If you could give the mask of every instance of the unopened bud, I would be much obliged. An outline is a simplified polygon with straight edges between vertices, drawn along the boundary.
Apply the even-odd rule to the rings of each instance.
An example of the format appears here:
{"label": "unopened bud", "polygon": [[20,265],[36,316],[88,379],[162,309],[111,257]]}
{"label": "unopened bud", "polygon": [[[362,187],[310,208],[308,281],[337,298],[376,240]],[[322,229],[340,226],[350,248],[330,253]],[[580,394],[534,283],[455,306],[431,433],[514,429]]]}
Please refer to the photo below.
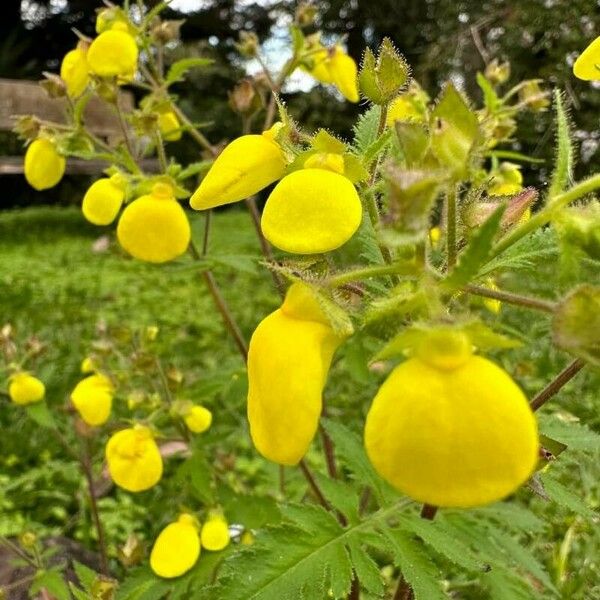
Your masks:
{"label": "unopened bud", "polygon": [[539,80],[529,80],[524,83],[519,92],[520,102],[528,106],[533,112],[540,112],[545,110],[550,105],[549,94],[541,89],[539,82]]}
{"label": "unopened bud", "polygon": [[67,88],[65,82],[57,75],[53,73],[45,72],[43,74],[45,79],[41,80],[40,84],[44,89],[50,98],[59,98],[67,95]]}
{"label": "unopened bud", "polygon": [[185,21],[183,20],[170,20],[162,21],[157,19],[156,23],[151,27],[151,37],[158,43],[164,45],[171,41],[179,39],[181,27]]}
{"label": "unopened bud", "polygon": [[235,44],[237,49],[241,55],[248,58],[252,58],[256,56],[258,52],[259,44],[259,40],[257,35],[253,32],[241,31],[239,35],[239,42]]}
{"label": "unopened bud", "polygon": [[301,27],[307,27],[312,25],[318,12],[317,8],[311,3],[307,2],[301,2],[298,6],[296,10],[295,17],[295,22]]}
{"label": "unopened bud", "polygon": [[485,77],[494,85],[499,85],[505,83],[509,79],[511,71],[510,62],[504,62],[500,63],[497,59],[493,59],[487,66],[485,70]]}
{"label": "unopened bud", "polygon": [[26,140],[35,140],[39,135],[41,127],[41,122],[36,116],[30,115],[24,115],[17,118],[13,129],[18,136]]}
{"label": "unopened bud", "polygon": [[257,93],[251,79],[244,79],[237,84],[229,94],[229,105],[234,112],[243,115],[249,115],[253,114],[262,108],[263,104],[261,97]]}

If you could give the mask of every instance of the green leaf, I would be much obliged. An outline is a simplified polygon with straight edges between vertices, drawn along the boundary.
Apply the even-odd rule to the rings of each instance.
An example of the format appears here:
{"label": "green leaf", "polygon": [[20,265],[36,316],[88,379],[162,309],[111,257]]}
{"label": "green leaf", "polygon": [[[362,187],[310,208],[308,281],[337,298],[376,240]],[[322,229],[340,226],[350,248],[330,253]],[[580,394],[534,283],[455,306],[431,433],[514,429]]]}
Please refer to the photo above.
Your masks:
{"label": "green leaf", "polygon": [[210,66],[214,62],[212,59],[199,57],[192,57],[190,58],[185,58],[177,61],[170,66],[166,78],[167,85],[183,80],[188,71],[194,68]]}
{"label": "green leaf", "polygon": [[354,128],[354,139],[353,143],[357,154],[364,155],[369,147],[377,140],[381,110],[380,106],[374,106],[360,116]]}
{"label": "green leaf", "polygon": [[351,523],[354,524],[360,520],[358,514],[359,497],[355,488],[343,481],[333,479],[321,473],[315,473],[317,482],[325,497],[331,505]]}
{"label": "green leaf", "polygon": [[564,99],[561,91],[557,89],[554,94],[556,112],[557,134],[556,160],[547,197],[550,202],[556,196],[564,192],[572,180],[573,162],[573,145],[571,139],[571,135],[568,115],[564,103]]}
{"label": "green leaf", "polygon": [[489,81],[481,72],[477,72],[476,79],[478,85],[483,93],[483,98],[485,107],[492,113],[495,112],[499,105],[499,100],[498,96],[493,87]]}
{"label": "green leaf", "polygon": [[85,565],[77,561],[73,561],[73,566],[78,579],[83,588],[89,591],[94,583],[98,576],[96,572]]}
{"label": "green leaf", "polygon": [[206,160],[204,161],[194,162],[189,164],[188,166],[180,171],[177,176],[177,180],[181,181],[199,174],[208,171],[214,161],[210,160]]}
{"label": "green leaf", "polygon": [[447,600],[447,596],[442,592],[440,584],[440,574],[435,564],[430,559],[419,544],[411,540],[409,536],[399,531],[388,531],[386,533],[390,541],[395,560],[401,571],[402,575],[411,586],[413,590],[415,600]]}
{"label": "green leaf", "polygon": [[36,573],[33,581],[29,589],[29,593],[31,597],[35,597],[44,587],[56,600],[71,600],[70,590],[59,568],[52,568],[47,570],[41,570]]}
{"label": "green leaf", "polygon": [[596,452],[600,451],[600,434],[590,429],[585,425],[575,422],[564,422],[553,416],[540,415],[539,419],[541,432],[550,437],[566,445],[572,450],[576,450],[590,452]]}
{"label": "green leaf", "polygon": [[39,425],[45,428],[56,429],[57,425],[53,415],[49,409],[45,401],[41,401],[26,407],[27,415]]}
{"label": "green leaf", "polygon": [[363,588],[375,596],[380,597],[384,591],[384,586],[381,575],[380,570],[377,565],[365,550],[361,546],[361,540],[357,539],[352,539],[348,545],[354,570],[360,583]]}
{"label": "green leaf", "polygon": [[444,280],[443,285],[446,289],[452,290],[460,288],[468,283],[477,276],[479,270],[486,262],[490,254],[496,233],[498,232],[505,209],[505,205],[500,205],[472,236],[466,248],[460,253],[458,263],[448,277]]}
{"label": "green leaf", "polygon": [[347,149],[347,145],[324,129],[319,129],[317,133],[312,140],[311,144],[314,149],[323,152],[337,154],[343,154]]}
{"label": "green leaf", "polygon": [[404,160],[407,167],[411,168],[416,166],[422,161],[425,156],[430,144],[430,137],[429,132],[423,124],[410,121],[396,121],[395,125],[395,129]]}
{"label": "green leaf", "polygon": [[544,159],[534,158],[518,152],[507,150],[492,150],[485,155],[492,158],[501,159],[505,159],[510,161],[519,162],[526,162],[534,164],[542,164],[546,161]]}
{"label": "green leaf", "polygon": [[363,155],[363,159],[364,165],[368,167],[370,165],[381,155],[387,150],[392,138],[393,130],[391,129],[386,129],[383,134],[367,147]]}
{"label": "green leaf", "polygon": [[587,519],[597,519],[599,515],[598,511],[593,510],[578,496],[572,492],[556,479],[548,473],[542,472],[540,477],[547,495],[554,502],[578,514]]}
{"label": "green leaf", "polygon": [[489,600],[534,600],[541,597],[533,593],[533,592],[518,576],[502,570],[492,570],[483,577],[482,581],[488,589],[489,595]]}
{"label": "green leaf", "polygon": [[169,592],[172,585],[164,580],[159,579],[152,573],[148,567],[142,567],[132,572],[123,582],[117,590],[115,600],[162,600]]}

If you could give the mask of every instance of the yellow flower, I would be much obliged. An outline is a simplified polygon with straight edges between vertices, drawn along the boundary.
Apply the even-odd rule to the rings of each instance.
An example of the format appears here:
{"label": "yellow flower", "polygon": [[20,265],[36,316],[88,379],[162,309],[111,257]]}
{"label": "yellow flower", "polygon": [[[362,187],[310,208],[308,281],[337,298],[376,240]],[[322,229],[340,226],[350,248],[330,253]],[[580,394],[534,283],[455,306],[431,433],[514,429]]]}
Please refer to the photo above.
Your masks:
{"label": "yellow flower", "polygon": [[85,358],[84,358],[81,364],[80,369],[81,373],[86,374],[92,373],[96,371],[96,366],[92,358],[91,357],[87,357]]}
{"label": "yellow flower", "polygon": [[289,289],[283,305],[264,319],[257,327],[250,342],[248,360],[248,415],[251,437],[256,448],[265,458],[283,465],[296,465],[305,454],[316,432],[322,406],[322,394],[333,354],[344,339],[335,333],[305,284],[295,283]]}
{"label": "yellow flower", "polygon": [[175,113],[167,110],[159,113],[158,120],[158,126],[163,140],[168,142],[177,141],[182,138],[181,125]]}
{"label": "yellow flower", "polygon": [[394,99],[391,103],[388,110],[386,123],[388,127],[393,126],[396,121],[408,121],[406,120],[422,122],[425,116],[415,105],[410,96],[402,95]]}
{"label": "yellow flower", "polygon": [[[490,298],[484,298],[483,305],[491,312],[495,314],[499,314],[501,310],[502,305],[501,301],[496,299]],[[497,291],[498,288],[493,278],[490,278],[486,280],[484,287],[492,291]]]}
{"label": "yellow flower", "polygon": [[230,542],[230,535],[227,520],[219,513],[212,513],[202,527],[201,532],[201,543],[203,548],[210,551],[219,551],[224,549]]}
{"label": "yellow flower", "polygon": [[429,229],[429,236],[430,242],[433,247],[437,247],[440,242],[441,236],[441,230],[439,226],[435,226]]}
{"label": "yellow flower", "polygon": [[30,144],[25,155],[24,164],[24,172],[27,182],[35,189],[40,191],[54,187],[62,178],[64,174],[66,163],[65,158],[58,153],[55,146],[50,140],[43,138],[38,138]]}
{"label": "yellow flower", "polygon": [[263,212],[261,224],[264,235],[276,247],[291,253],[310,254],[327,252],[336,249],[348,241],[359,227],[362,217],[362,207],[360,199],[352,183],[346,177],[324,169],[305,169],[293,172],[282,179],[273,190],[268,199]]}
{"label": "yellow flower", "polygon": [[329,68],[329,60],[330,56],[327,48],[321,46],[321,49],[315,51],[311,54],[312,66],[310,69],[304,67],[303,69],[319,82],[325,84],[332,84],[332,77]]}
{"label": "yellow flower", "polygon": [[174,197],[171,187],[165,184],[156,184],[150,195],[140,197],[127,206],[120,217],[117,229],[117,236],[120,244],[130,255],[141,260],[154,263],[161,263],[173,260],[186,252],[190,241],[191,232],[189,222],[185,212]]}
{"label": "yellow flower", "polygon": [[117,174],[109,178],[103,178],[96,181],[89,188],[84,196],[82,204],[82,211],[86,219],[90,222],[96,225],[108,225],[114,221],[122,205],[125,195],[124,187],[122,177]]}
{"label": "yellow flower", "polygon": [[212,412],[203,406],[196,405],[191,407],[184,417],[185,424],[193,433],[203,433],[210,428],[212,421]]}
{"label": "yellow flower", "polygon": [[88,66],[87,61],[87,49],[83,47],[80,46],[68,52],[64,57],[61,64],[60,75],[67,87],[67,92],[69,96],[76,98],[80,96],[85,90],[89,82]]}
{"label": "yellow flower", "polygon": [[71,401],[83,421],[90,426],[99,426],[105,423],[110,416],[114,391],[114,387],[109,378],[101,374],[95,374],[87,377],[78,383],[71,394]]}
{"label": "yellow flower", "polygon": [[146,426],[136,425],[134,427],[124,429],[112,435],[107,444],[105,453],[109,472],[111,477],[116,484],[126,490],[133,492],[138,492],[146,490],[154,486],[160,480],[163,470],[163,464],[159,449],[150,430]]}
{"label": "yellow flower", "polygon": [[378,473],[401,492],[420,502],[446,507],[472,507],[497,501],[512,493],[530,477],[537,463],[539,443],[535,418],[522,391],[504,370],[487,359],[472,355],[470,343],[464,334],[442,331],[421,345],[415,356],[395,368],[379,390],[368,413],[365,429],[365,444],[368,456]]}
{"label": "yellow flower", "polygon": [[587,47],[580,55],[573,65],[573,73],[577,78],[588,81],[600,81],[600,36],[599,36],[587,46]]}
{"label": "yellow flower", "polygon": [[341,47],[337,45],[329,61],[329,69],[331,74],[331,78],[333,83],[347,100],[354,103],[359,102],[359,97],[357,81],[357,67],[355,62],[350,56],[345,53]]}
{"label": "yellow flower", "polygon": [[487,193],[491,196],[513,195],[522,190],[523,178],[519,166],[508,162],[503,162],[493,174],[490,186]]}
{"label": "yellow flower", "polygon": [[25,372],[18,372],[10,376],[9,381],[8,393],[12,402],[18,405],[25,405],[41,401],[44,397],[45,393],[45,388],[44,383],[35,377]]}
{"label": "yellow flower", "polygon": [[101,77],[117,77],[127,81],[133,79],[136,72],[139,52],[135,39],[128,31],[126,23],[116,23],[111,29],[103,32],[90,45],[87,56],[90,72]]}
{"label": "yellow flower", "polygon": [[188,571],[196,564],[201,552],[200,538],[198,529],[199,525],[192,515],[184,513],[179,516],[177,521],[169,524],[161,531],[154,544],[151,552],[150,561],[151,568],[156,575],[165,578],[173,578],[178,577]]}
{"label": "yellow flower", "polygon": [[196,191],[192,196],[190,202],[191,207],[196,210],[203,210],[226,204],[235,202],[248,198],[282,177],[284,173],[286,164],[284,155],[280,147],[272,138],[268,131],[260,135],[245,135],[236,139],[229,144],[217,158]]}

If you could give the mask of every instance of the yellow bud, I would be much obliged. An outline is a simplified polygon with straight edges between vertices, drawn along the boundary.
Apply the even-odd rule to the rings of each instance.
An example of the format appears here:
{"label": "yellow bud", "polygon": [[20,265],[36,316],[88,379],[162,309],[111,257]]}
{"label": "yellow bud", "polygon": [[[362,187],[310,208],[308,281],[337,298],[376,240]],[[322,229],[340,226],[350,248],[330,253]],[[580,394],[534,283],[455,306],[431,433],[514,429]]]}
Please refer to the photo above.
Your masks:
{"label": "yellow bud", "polygon": [[391,103],[388,110],[386,123],[388,127],[393,127],[396,121],[415,121],[420,122],[424,121],[425,116],[424,112],[420,111],[413,100],[411,96],[405,95],[401,95],[394,99]]}
{"label": "yellow bud", "polygon": [[516,194],[522,190],[523,177],[519,166],[509,162],[505,162],[500,165],[498,169],[494,172],[488,192],[490,196],[512,195]]}
{"label": "yellow bud", "polygon": [[146,490],[156,485],[162,476],[163,468],[162,458],[158,447],[151,432],[147,427],[137,425],[131,428],[124,429],[112,435],[107,444],[105,453],[110,475],[115,484],[131,492],[138,492]]}
{"label": "yellow bud", "polygon": [[240,539],[240,543],[243,545],[247,546],[252,545],[254,544],[255,540],[254,536],[250,530],[245,530],[247,531],[244,531]]}
{"label": "yellow bud", "polygon": [[35,189],[40,191],[54,187],[62,178],[64,174],[66,163],[65,158],[58,153],[55,146],[50,140],[43,138],[38,138],[30,144],[25,155],[24,164],[24,172],[27,182]]}
{"label": "yellow bud", "polygon": [[212,421],[212,415],[211,411],[202,406],[195,405],[191,407],[184,417],[185,424],[193,433],[202,433],[210,428]]}
{"label": "yellow bud", "polygon": [[86,374],[92,373],[96,371],[96,367],[94,362],[92,358],[91,357],[88,357],[84,358],[81,364],[80,369],[81,373]]}
{"label": "yellow bud", "polygon": [[170,186],[157,186],[153,190],[152,194],[140,197],[127,206],[120,217],[117,229],[117,236],[120,244],[130,255],[141,260],[154,263],[161,263],[173,260],[185,253],[189,245],[191,233],[189,222],[184,210],[174,198]]}
{"label": "yellow bud", "polygon": [[573,66],[573,73],[577,78],[588,81],[600,81],[600,35],[593,41],[592,41],[580,55],[575,62]]}
{"label": "yellow bud", "polygon": [[165,111],[159,113],[158,122],[158,126],[163,140],[168,142],[177,141],[182,138],[181,125],[176,115],[173,111]]}
{"label": "yellow bud", "polygon": [[441,230],[439,226],[433,226],[429,231],[429,235],[430,241],[432,246],[436,247],[438,244],[441,238]]}
{"label": "yellow bud", "polygon": [[336,47],[329,61],[329,67],[332,82],[339,90],[348,101],[355,103],[359,101],[359,96],[357,78],[357,66],[354,60],[343,51],[341,47]]}
{"label": "yellow bud", "polygon": [[[483,298],[483,305],[491,312],[495,314],[500,314],[502,304],[500,300],[495,299],[491,298]],[[490,278],[486,281],[485,286],[486,288],[495,291],[499,289],[492,278]]]}
{"label": "yellow bud", "polygon": [[135,40],[128,32],[113,28],[100,34],[90,45],[87,56],[90,72],[101,77],[117,77],[127,80],[132,80],[136,71],[139,51]]}
{"label": "yellow bud", "polygon": [[83,199],[82,206],[82,211],[86,219],[90,222],[96,225],[108,225],[114,221],[122,205],[126,193],[120,180],[116,175],[112,177],[100,179],[94,182],[87,191]]}
{"label": "yellow bud", "polygon": [[311,54],[310,58],[312,62],[312,68],[302,68],[319,82],[325,84],[329,84],[333,83],[332,76],[329,67],[330,54],[326,48],[322,47],[323,48]]}
{"label": "yellow bud", "polygon": [[417,501],[441,507],[473,507],[497,501],[512,493],[530,477],[537,463],[539,443],[535,418],[522,391],[504,370],[487,359],[472,355],[454,369],[440,369],[416,357],[406,361],[394,369],[378,392],[368,413],[365,428],[365,446],[371,462],[380,475],[400,491]]}
{"label": "yellow bud", "polygon": [[105,423],[110,416],[114,391],[114,387],[109,378],[101,374],[94,374],[84,379],[77,384],[71,394],[71,401],[83,421],[90,426],[99,426]]}
{"label": "yellow bud", "polygon": [[286,164],[284,155],[278,144],[271,139],[271,131],[261,135],[245,135],[232,141],[217,158],[196,191],[191,197],[190,206],[196,210],[202,210],[242,200],[253,195],[283,176]]}
{"label": "yellow bud", "polygon": [[42,381],[31,375],[25,372],[18,372],[10,376],[9,381],[8,393],[12,402],[18,405],[25,405],[41,401],[44,397],[45,393],[45,387]]}
{"label": "yellow bud", "polygon": [[343,175],[344,173],[344,160],[343,155],[331,153],[317,153],[308,157],[304,163],[304,168],[318,168],[328,170]]}
{"label": "yellow bud", "polygon": [[87,58],[87,50],[81,47],[78,47],[73,50],[69,51],[64,57],[61,64],[60,75],[66,85],[69,96],[76,98],[80,96],[85,90],[89,82]]}
{"label": "yellow bud", "polygon": [[178,577],[191,569],[197,561],[201,551],[200,539],[197,522],[192,515],[182,514],[177,521],[169,524],[161,531],[152,548],[150,559],[150,566],[155,574],[164,578],[173,578]]}
{"label": "yellow bud", "polygon": [[251,437],[256,448],[265,458],[283,465],[296,465],[305,454],[316,432],[322,407],[322,395],[333,353],[344,339],[336,335],[318,306],[314,297],[307,294],[305,284],[294,284],[288,292],[282,307],[269,315],[258,325],[250,341],[248,360],[248,415]]}
{"label": "yellow bud", "polygon": [[348,241],[359,227],[362,217],[362,207],[360,199],[352,183],[344,176],[322,169],[303,169],[289,174],[280,181],[269,196],[263,212],[261,224],[264,235],[276,247],[291,253],[308,254],[323,253],[336,249]]}
{"label": "yellow bud", "polygon": [[224,549],[230,542],[230,535],[227,521],[221,514],[212,514],[201,528],[201,539],[202,547],[210,551],[219,551]]}

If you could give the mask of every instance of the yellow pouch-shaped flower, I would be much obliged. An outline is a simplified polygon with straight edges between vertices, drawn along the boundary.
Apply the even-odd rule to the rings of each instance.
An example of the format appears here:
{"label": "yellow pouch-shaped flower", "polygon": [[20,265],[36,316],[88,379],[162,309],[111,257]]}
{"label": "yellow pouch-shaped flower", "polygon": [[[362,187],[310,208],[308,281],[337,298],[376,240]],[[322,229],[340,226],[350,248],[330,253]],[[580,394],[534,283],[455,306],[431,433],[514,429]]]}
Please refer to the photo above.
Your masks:
{"label": "yellow pouch-shaped flower", "polygon": [[101,374],[94,374],[84,379],[77,384],[71,394],[71,401],[83,421],[90,426],[99,426],[105,423],[110,416],[114,391],[114,388],[109,378]]}
{"label": "yellow pouch-shaped flower", "polygon": [[118,214],[123,202],[125,195],[125,191],[120,176],[116,175],[110,178],[103,178],[96,181],[89,188],[84,196],[82,204],[82,211],[86,219],[90,222],[96,225],[107,225],[113,222]]}
{"label": "yellow pouch-shaped flower", "polygon": [[27,149],[24,161],[24,172],[27,182],[35,189],[40,191],[54,187],[62,178],[64,174],[66,165],[65,158],[58,153],[55,146],[50,140],[43,138],[38,138],[31,143]]}
{"label": "yellow pouch-shaped flower", "polygon": [[291,173],[282,179],[273,190],[268,199],[263,212],[261,224],[264,236],[276,247],[291,253],[306,254],[324,253],[336,249],[349,240],[359,227],[362,216],[362,205],[357,192],[350,180],[339,174],[323,169],[303,169]]}
{"label": "yellow pouch-shaped flower", "polygon": [[197,521],[192,515],[184,513],[180,515],[177,521],[169,524],[161,531],[152,548],[150,559],[150,566],[155,574],[164,578],[173,578],[178,577],[190,570],[196,563],[200,555],[201,547]]}
{"label": "yellow pouch-shaped flower", "polygon": [[44,397],[45,393],[45,387],[43,382],[26,372],[19,372],[10,376],[8,390],[9,396],[12,402],[18,405],[26,405],[41,401]]}
{"label": "yellow pouch-shaped flower", "polygon": [[87,61],[91,73],[101,77],[117,77],[127,81],[133,79],[136,72],[139,52],[135,39],[127,32],[127,28],[125,24],[118,23],[111,29],[103,32],[91,43],[87,55]]}
{"label": "yellow pouch-shaped flower", "polygon": [[588,81],[600,81],[600,36],[599,36],[587,46],[587,48],[582,52],[573,65],[573,73],[577,78]]}
{"label": "yellow pouch-shaped flower", "polygon": [[245,199],[258,192],[283,176],[286,164],[284,155],[280,147],[267,132],[260,135],[245,135],[234,140],[219,155],[202,181],[199,187],[190,199],[190,206],[196,210],[203,210]]}
{"label": "yellow pouch-shaped flower", "polygon": [[250,342],[248,358],[248,415],[251,437],[256,448],[265,458],[283,465],[296,465],[306,452],[316,432],[322,407],[322,391],[325,384],[333,354],[343,339],[335,334],[314,300],[308,300],[302,289],[304,284],[294,284],[288,292],[282,307],[269,315],[258,325]]}
{"label": "yellow pouch-shaped flower", "polygon": [[89,82],[88,66],[87,61],[87,50],[81,47],[77,47],[66,54],[62,61],[60,71],[60,76],[66,84],[68,95],[74,98],[79,97],[85,90]]}
{"label": "yellow pouch-shaped flower", "polygon": [[150,430],[146,426],[137,425],[131,428],[124,429],[112,435],[107,444],[105,453],[109,472],[115,484],[131,492],[138,492],[146,490],[154,486],[160,480],[163,470],[163,464],[159,449]]}
{"label": "yellow pouch-shaped flower", "polygon": [[191,407],[190,409],[184,417],[184,420],[188,429],[194,433],[202,433],[210,428],[212,421],[212,412],[203,406],[196,405]]}
{"label": "yellow pouch-shaped flower", "polygon": [[313,62],[313,66],[309,69],[303,68],[307,72],[314,78],[321,83],[326,84],[333,84],[332,75],[329,68],[330,55],[328,50],[325,47],[311,54],[311,58]]}
{"label": "yellow pouch-shaped flower", "polygon": [[201,532],[201,543],[203,548],[210,551],[219,551],[224,549],[230,542],[230,537],[228,524],[225,518],[220,514],[214,514],[209,516],[208,520],[203,524]]}
{"label": "yellow pouch-shaped flower", "polygon": [[191,233],[189,222],[184,210],[174,198],[170,186],[162,184],[156,184],[153,189],[152,194],[140,197],[126,207],[119,220],[117,230],[118,241],[129,254],[138,259],[154,263],[161,263],[173,260],[186,252],[190,241]]}
{"label": "yellow pouch-shaped flower", "polygon": [[359,101],[359,96],[357,80],[357,66],[354,60],[348,55],[340,47],[336,47],[329,60],[329,68],[332,82],[346,99],[351,102],[355,103]]}
{"label": "yellow pouch-shaped flower", "polygon": [[165,111],[159,113],[158,122],[158,126],[163,140],[168,142],[177,141],[182,138],[181,125],[176,115],[173,111]]}
{"label": "yellow pouch-shaped flower", "polygon": [[440,345],[404,362],[393,370],[378,392],[368,413],[365,429],[365,444],[368,456],[378,473],[401,492],[420,502],[444,507],[473,507],[498,501],[512,493],[530,477],[537,463],[539,444],[535,418],[522,391],[504,370],[489,360],[472,354],[468,346],[444,356],[444,341]]}

